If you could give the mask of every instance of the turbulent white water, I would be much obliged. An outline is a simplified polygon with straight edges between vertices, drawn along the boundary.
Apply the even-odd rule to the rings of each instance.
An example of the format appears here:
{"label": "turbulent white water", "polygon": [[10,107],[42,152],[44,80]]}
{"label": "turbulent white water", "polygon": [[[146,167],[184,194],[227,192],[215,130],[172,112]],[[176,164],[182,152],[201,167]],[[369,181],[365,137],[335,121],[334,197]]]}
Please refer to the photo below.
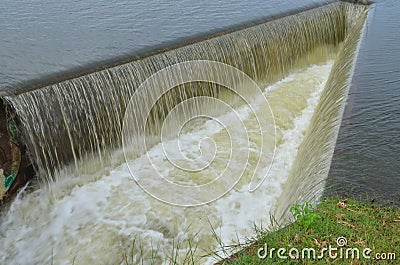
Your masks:
{"label": "turbulent white water", "polygon": [[[252,235],[252,223],[268,225],[269,215],[281,193],[283,185],[291,185],[285,182],[327,79],[332,66],[332,61],[324,64],[311,66],[305,69],[294,72],[280,81],[266,88],[264,92],[275,116],[277,133],[277,144],[274,162],[266,180],[255,192],[249,193],[245,176],[240,183],[224,197],[214,202],[202,206],[189,208],[169,205],[161,202],[147,195],[132,179],[127,164],[123,162],[121,150],[115,152],[115,159],[119,165],[109,169],[103,169],[93,162],[87,161],[87,167],[99,169],[79,176],[66,176],[51,185],[50,189],[40,189],[30,193],[22,193],[14,201],[7,212],[2,214],[0,229],[0,264],[48,264],[52,261],[57,264],[122,264],[125,253],[128,257],[134,256],[136,260],[143,259],[145,264],[153,259],[158,263],[168,260],[174,249],[186,253],[190,244],[197,247],[199,253],[208,253],[218,247],[211,226],[224,243],[228,244],[240,238]],[[198,142],[206,135],[214,140],[220,148],[220,159],[224,160],[224,144],[227,139],[222,127],[210,121],[206,121],[186,131],[180,138],[180,146],[187,157],[199,157]],[[161,159],[157,165],[164,175],[177,181],[189,181],[183,176],[179,176],[171,165]],[[141,178],[151,177],[143,167],[143,156],[128,162],[130,167]],[[254,122],[245,106],[236,110],[244,122],[251,127]],[[146,154],[157,162],[163,151],[161,145],[156,145]],[[201,180],[212,178],[213,171],[201,171]],[[250,141],[250,146],[255,153],[259,143]],[[196,183],[197,178],[188,180]],[[229,120],[229,112],[224,117]]]}

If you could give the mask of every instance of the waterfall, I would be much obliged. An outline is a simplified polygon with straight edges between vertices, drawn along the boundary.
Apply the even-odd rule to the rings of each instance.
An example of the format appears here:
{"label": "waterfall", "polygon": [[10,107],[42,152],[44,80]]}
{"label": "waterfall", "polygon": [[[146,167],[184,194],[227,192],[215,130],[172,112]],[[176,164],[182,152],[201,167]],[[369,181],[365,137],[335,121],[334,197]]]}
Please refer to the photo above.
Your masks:
{"label": "waterfall", "polygon": [[350,8],[345,4],[345,10],[348,33],[337,56],[325,88],[323,92],[319,103],[311,120],[310,125],[304,140],[299,149],[284,190],[280,199],[275,214],[278,219],[287,217],[290,205],[294,203],[302,203],[307,200],[315,203],[323,193],[326,178],[328,174],[343,114],[346,101],[353,75],[364,25],[366,20],[368,8]]}
{"label": "waterfall", "polygon": [[322,45],[338,45],[344,38],[346,30],[346,15],[342,10],[346,3],[334,3],[231,33],[131,62],[28,92],[5,97],[16,113],[19,126],[31,158],[44,181],[49,181],[54,178],[54,170],[72,162],[78,168],[80,159],[89,156],[97,156],[105,166],[110,151],[120,146],[121,122],[128,102],[138,86],[150,75],[168,66],[181,62],[200,59],[222,62],[237,68],[247,74],[262,87],[277,80],[300,63],[307,64],[307,60],[300,60]]}

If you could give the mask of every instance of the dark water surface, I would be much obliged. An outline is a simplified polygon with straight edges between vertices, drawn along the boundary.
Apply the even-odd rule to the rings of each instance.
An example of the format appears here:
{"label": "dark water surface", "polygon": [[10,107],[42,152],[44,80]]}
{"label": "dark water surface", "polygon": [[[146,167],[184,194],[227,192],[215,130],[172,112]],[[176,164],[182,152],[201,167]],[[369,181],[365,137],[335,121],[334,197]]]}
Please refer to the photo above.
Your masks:
{"label": "dark water surface", "polygon": [[237,0],[199,1],[185,0],[169,1],[155,0],[85,1],[69,0],[63,1],[41,0],[2,0],[0,6],[0,91],[14,89],[17,85],[33,79],[39,79],[48,75],[127,54],[131,54],[156,45],[205,32],[214,31],[268,16],[275,15],[291,10],[326,2],[322,0],[288,1],[272,0],[264,1],[254,0],[242,1]]}
{"label": "dark water surface", "polygon": [[381,203],[392,203],[400,206],[400,33],[399,29],[400,21],[400,2],[393,0],[377,1],[369,16],[369,20],[366,31],[366,36],[361,45],[360,51],[350,94],[337,144],[329,178],[327,192],[346,197],[362,198],[368,200],[375,200]]}

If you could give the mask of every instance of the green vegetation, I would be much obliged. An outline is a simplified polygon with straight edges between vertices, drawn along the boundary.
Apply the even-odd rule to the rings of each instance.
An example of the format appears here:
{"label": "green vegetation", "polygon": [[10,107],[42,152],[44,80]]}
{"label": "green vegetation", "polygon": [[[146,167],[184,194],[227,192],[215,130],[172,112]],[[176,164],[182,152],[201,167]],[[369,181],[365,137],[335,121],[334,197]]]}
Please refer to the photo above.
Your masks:
{"label": "green vegetation", "polygon": [[[249,240],[246,248],[218,263],[222,265],[235,264],[312,264],[400,264],[400,210],[395,208],[384,208],[374,205],[368,205],[353,200],[341,201],[334,199],[324,199],[314,210],[308,202],[302,205],[292,205],[291,211],[296,221],[284,228],[271,232],[258,230],[256,239]],[[284,248],[285,252],[281,250],[280,255],[287,259],[278,258],[279,248]],[[313,252],[310,248],[315,249],[315,258],[313,258]],[[332,248],[330,257],[329,247]],[[269,256],[272,250],[272,258]],[[357,250],[359,255],[357,259]],[[336,253],[337,257],[333,258]]]}
{"label": "green vegetation", "polygon": [[306,229],[310,228],[311,225],[315,222],[321,219],[320,215],[312,211],[312,206],[307,200],[303,205],[298,204],[294,204],[290,209],[293,214],[294,218],[296,219],[299,226]]}
{"label": "green vegetation", "polygon": [[197,254],[197,248],[196,244],[191,240],[194,240],[190,238],[178,240],[174,240],[170,249],[170,252],[164,256],[160,253],[160,245],[153,246],[149,249],[145,249],[141,238],[134,238],[130,247],[128,251],[123,253],[121,262],[117,264],[126,265],[154,265],[158,264],[181,265],[186,265],[201,264],[200,258]]}

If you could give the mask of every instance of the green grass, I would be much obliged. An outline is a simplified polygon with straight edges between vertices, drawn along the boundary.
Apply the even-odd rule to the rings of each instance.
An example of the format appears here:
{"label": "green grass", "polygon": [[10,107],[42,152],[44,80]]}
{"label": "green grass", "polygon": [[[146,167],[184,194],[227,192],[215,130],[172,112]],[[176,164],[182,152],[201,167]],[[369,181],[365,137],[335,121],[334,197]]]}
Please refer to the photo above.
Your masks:
{"label": "green grass", "polygon": [[[117,264],[128,265],[155,265],[159,264],[180,265],[186,265],[201,264],[199,260],[200,258],[197,254],[198,249],[192,238],[178,239],[173,241],[169,253],[160,253],[160,245],[158,244],[149,248],[144,246],[141,238],[134,238],[128,251],[124,251],[123,253],[121,262]],[[185,234],[188,233],[186,229]]]}
{"label": "green grass", "polygon": [[[352,200],[348,200],[340,204],[337,199],[325,199],[313,210],[310,204],[296,205],[292,206],[291,210],[296,222],[274,232],[262,231],[258,230],[256,238],[246,242],[247,247],[219,263],[220,265],[237,264],[311,264],[400,264],[400,210],[395,208],[384,208],[371,204],[365,204]],[[325,251],[323,258],[318,259],[324,247],[329,249],[329,245],[333,248],[338,248],[338,252],[332,250],[332,255],[338,254],[337,258],[329,258],[329,250]],[[306,248],[315,248],[316,258],[308,258],[308,252],[302,257],[301,251]],[[374,257],[379,253],[390,255],[396,254],[395,261],[391,255],[391,260],[379,260]],[[347,244],[342,247],[338,247],[337,240],[340,236],[347,238]],[[355,259],[348,251],[348,258],[346,258],[346,249],[359,249],[359,259],[354,251]],[[286,252],[281,254],[288,259],[279,259],[276,251],[280,248],[285,248]],[[260,253],[263,257],[266,244],[268,251],[267,258],[260,258],[257,253],[262,246],[264,248]],[[364,258],[362,253],[365,248],[371,248],[370,259]],[[291,248],[299,249],[299,257],[296,257],[296,251],[292,250],[292,257],[288,254]],[[272,248],[276,249],[273,253],[272,258],[268,257]],[[340,248],[344,252],[340,259]]]}

